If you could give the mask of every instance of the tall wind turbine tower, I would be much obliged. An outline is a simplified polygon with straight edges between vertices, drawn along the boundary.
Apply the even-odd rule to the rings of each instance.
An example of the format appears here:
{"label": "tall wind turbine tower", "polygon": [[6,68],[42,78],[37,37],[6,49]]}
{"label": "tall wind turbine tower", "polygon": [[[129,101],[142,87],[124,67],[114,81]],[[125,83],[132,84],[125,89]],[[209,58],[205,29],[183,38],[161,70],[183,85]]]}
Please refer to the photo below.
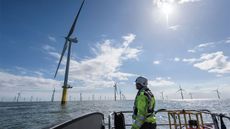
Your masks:
{"label": "tall wind turbine tower", "polygon": [[186,91],[180,87],[182,86],[180,84],[179,86],[179,90],[176,92],[179,92],[180,90],[182,101],[184,98],[183,91]]}
{"label": "tall wind turbine tower", "polygon": [[52,102],[54,101],[55,89],[56,88],[54,88],[51,99],[51,103]]}
{"label": "tall wind turbine tower", "polygon": [[220,99],[220,93],[218,89],[218,88],[215,90],[213,91],[216,91],[218,99]]}
{"label": "tall wind turbine tower", "polygon": [[163,91],[161,92],[162,100],[164,100],[164,92]]}
{"label": "tall wind turbine tower", "polygon": [[121,90],[119,90],[120,98],[120,100],[122,100],[122,96],[121,98],[122,94]]}
{"label": "tall wind turbine tower", "polygon": [[86,0],[83,0],[83,1],[78,12],[76,16],[69,32],[67,36],[66,38],[65,36],[65,42],[60,58],[56,71],[54,77],[55,78],[56,76],[61,62],[64,54],[65,54],[66,49],[68,48],[68,52],[67,57],[65,73],[64,84],[62,88],[63,88],[61,103],[63,105],[65,105],[67,101],[67,90],[68,88],[72,88],[68,83],[69,67],[70,61],[71,47],[72,43],[78,43],[78,41],[76,37],[71,37],[74,31],[75,27],[77,21],[82,8],[85,1]]}
{"label": "tall wind turbine tower", "polygon": [[115,83],[114,86],[114,100],[116,101],[117,88],[117,83]]}
{"label": "tall wind turbine tower", "polygon": [[80,101],[82,101],[82,93],[80,93]]}
{"label": "tall wind turbine tower", "polygon": [[123,100],[126,100],[126,98],[124,94],[122,94]]}
{"label": "tall wind turbine tower", "polygon": [[19,91],[17,98],[17,102],[19,102],[19,99],[21,95],[21,93]]}

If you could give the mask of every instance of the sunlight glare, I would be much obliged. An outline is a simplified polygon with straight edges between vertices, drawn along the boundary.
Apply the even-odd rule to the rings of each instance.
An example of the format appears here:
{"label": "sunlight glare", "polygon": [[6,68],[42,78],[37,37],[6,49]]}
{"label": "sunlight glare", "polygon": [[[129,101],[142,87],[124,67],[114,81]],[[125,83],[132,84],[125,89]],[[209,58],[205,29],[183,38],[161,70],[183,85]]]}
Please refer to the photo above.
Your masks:
{"label": "sunlight glare", "polygon": [[168,15],[172,13],[173,11],[173,6],[172,5],[168,3],[164,3],[162,6],[162,10],[165,15]]}

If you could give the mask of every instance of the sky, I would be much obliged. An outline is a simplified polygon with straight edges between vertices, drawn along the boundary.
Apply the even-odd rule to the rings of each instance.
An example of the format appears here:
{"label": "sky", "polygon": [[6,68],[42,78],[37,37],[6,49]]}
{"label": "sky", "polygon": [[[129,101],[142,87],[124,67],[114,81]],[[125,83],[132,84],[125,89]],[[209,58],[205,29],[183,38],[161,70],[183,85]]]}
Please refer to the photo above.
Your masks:
{"label": "sky", "polygon": [[[93,94],[97,100],[101,96],[102,99],[113,99],[114,91],[113,85],[117,82],[118,91],[125,95],[127,99],[134,99],[137,91],[135,88],[135,79],[139,76],[145,76],[148,80],[148,86],[152,91],[157,99],[162,99],[162,91],[165,98],[172,99],[180,99],[180,95],[178,91],[180,85],[184,91],[184,95],[186,99],[190,99],[190,92],[194,99],[217,99],[217,94],[215,90],[218,90],[222,99],[230,98],[230,50],[230,19],[229,10],[230,0],[113,0],[86,0],[77,23],[73,37],[78,37],[78,43],[72,45],[72,49],[70,65],[69,84],[74,87],[68,90],[69,100],[74,99],[78,100],[81,92],[84,100],[92,99]],[[29,101],[31,97],[42,100],[49,101],[51,98],[53,89],[55,88],[55,100],[59,101],[61,96],[66,60],[66,54],[64,57],[56,79],[54,76],[58,63],[65,39],[76,15],[82,1],[80,0],[40,0],[36,1],[26,0],[0,0],[0,95],[1,101],[13,101],[14,97],[21,93],[21,100]]]}

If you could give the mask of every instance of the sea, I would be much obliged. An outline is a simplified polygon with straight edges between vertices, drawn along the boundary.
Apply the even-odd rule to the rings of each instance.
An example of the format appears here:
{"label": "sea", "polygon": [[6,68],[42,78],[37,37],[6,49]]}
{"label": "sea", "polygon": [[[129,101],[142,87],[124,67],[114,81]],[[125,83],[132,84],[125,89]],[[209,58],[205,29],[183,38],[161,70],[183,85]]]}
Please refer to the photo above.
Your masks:
{"label": "sea", "polygon": [[[61,105],[60,102],[0,102],[0,129],[46,129],[69,120],[94,112],[102,112],[105,116],[105,124],[108,120],[108,116],[111,112],[118,111],[131,111],[133,108],[133,100],[112,101],[107,100],[101,101],[70,101],[64,106]],[[230,116],[230,99],[222,100],[192,100],[156,100],[156,110],[161,109],[198,109],[196,110],[207,109],[216,113],[223,113]],[[227,128],[230,128],[230,121],[226,121]],[[161,120],[162,116],[157,114],[157,120]],[[167,119],[166,117],[162,119]]]}

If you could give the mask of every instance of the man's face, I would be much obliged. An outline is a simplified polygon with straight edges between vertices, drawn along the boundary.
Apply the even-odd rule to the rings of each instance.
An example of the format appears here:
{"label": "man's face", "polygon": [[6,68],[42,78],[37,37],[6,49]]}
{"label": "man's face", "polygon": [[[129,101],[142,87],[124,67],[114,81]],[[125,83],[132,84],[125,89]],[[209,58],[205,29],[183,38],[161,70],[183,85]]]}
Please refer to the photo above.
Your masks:
{"label": "man's face", "polygon": [[136,83],[136,89],[138,90],[142,88],[142,86],[138,83]]}

